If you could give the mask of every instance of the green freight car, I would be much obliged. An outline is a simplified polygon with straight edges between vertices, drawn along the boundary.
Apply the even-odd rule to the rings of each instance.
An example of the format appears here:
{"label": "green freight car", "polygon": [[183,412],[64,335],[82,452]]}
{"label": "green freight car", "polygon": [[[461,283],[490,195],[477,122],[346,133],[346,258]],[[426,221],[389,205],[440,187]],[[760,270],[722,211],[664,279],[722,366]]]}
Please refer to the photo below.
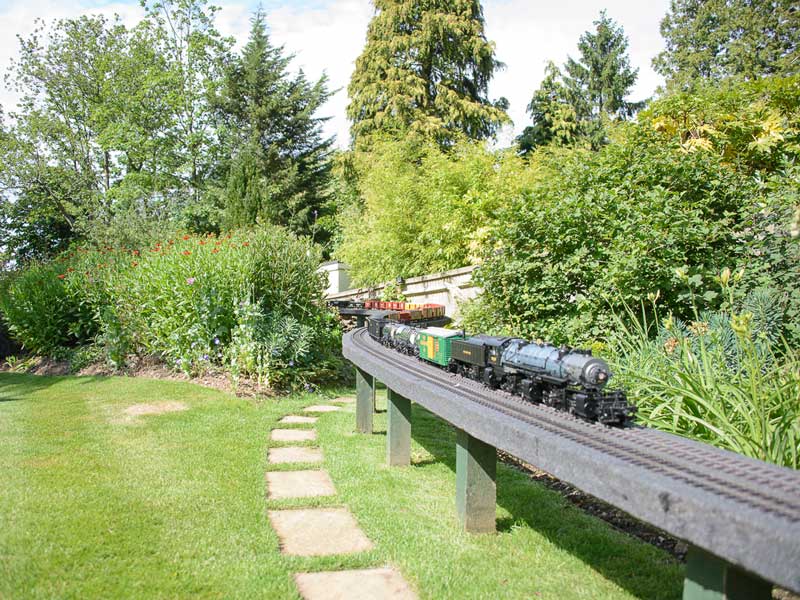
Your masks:
{"label": "green freight car", "polygon": [[419,349],[419,356],[423,359],[444,366],[448,366],[451,358],[451,343],[453,339],[464,339],[463,332],[456,331],[443,328],[433,327],[419,330],[417,342]]}

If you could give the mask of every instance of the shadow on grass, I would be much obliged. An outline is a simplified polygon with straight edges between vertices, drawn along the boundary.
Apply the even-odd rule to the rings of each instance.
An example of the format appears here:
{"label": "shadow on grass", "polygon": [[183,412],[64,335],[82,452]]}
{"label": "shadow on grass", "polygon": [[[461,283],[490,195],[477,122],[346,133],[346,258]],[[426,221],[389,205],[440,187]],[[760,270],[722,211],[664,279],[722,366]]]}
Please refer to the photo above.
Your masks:
{"label": "shadow on grass", "polygon": [[[674,579],[674,597],[680,598],[683,578],[665,573],[667,567],[675,563],[665,552],[639,552],[636,558],[629,556],[632,545],[644,543],[622,535],[608,535],[611,527],[569,505],[559,494],[531,480],[525,474],[498,463],[497,478],[497,503],[512,515],[497,520],[497,530],[501,533],[508,532],[523,523],[543,535],[551,542],[577,557],[592,568],[630,593],[644,600],[650,598],[654,579]],[[412,433],[414,440],[434,456],[413,464],[416,468],[439,461],[455,472],[456,467],[456,444],[455,432],[452,426],[414,403],[412,415]]]}
{"label": "shadow on grass", "polygon": [[107,380],[108,376],[49,376],[32,374],[10,373],[0,373],[0,402],[19,401],[26,400],[25,396],[51,387],[68,380],[72,383],[84,384]]}

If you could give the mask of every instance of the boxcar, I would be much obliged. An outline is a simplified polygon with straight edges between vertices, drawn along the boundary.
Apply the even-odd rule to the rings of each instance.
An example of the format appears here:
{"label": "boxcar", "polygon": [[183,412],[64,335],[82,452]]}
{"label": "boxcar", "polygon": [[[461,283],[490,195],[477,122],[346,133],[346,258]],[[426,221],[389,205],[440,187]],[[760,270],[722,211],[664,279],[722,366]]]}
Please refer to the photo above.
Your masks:
{"label": "boxcar", "polygon": [[454,339],[463,339],[463,332],[435,327],[428,328],[419,330],[419,335],[417,341],[419,348],[420,358],[433,362],[442,366],[448,366],[452,355],[451,344]]}

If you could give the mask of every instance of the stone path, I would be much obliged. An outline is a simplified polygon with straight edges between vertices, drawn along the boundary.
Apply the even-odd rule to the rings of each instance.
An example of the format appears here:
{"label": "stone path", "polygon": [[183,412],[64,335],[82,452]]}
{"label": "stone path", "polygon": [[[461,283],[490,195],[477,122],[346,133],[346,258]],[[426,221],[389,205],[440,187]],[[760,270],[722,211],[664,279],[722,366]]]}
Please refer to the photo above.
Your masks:
{"label": "stone path", "polygon": [[315,413],[323,413],[332,412],[340,410],[340,406],[328,405],[314,405],[304,408],[302,412]]}
{"label": "stone path", "polygon": [[296,463],[320,463],[323,459],[323,455],[321,450],[317,448],[301,447],[279,447],[270,449],[269,454],[269,463],[273,464]]}
{"label": "stone path", "polygon": [[[322,508],[306,508],[268,511],[269,521],[279,537],[281,553],[296,556],[324,556],[350,554],[372,550],[374,545],[359,527],[354,517],[346,506]],[[415,600],[416,595],[399,572],[389,568],[295,574],[295,581],[304,600]],[[268,461],[271,465],[298,464],[297,470],[270,470],[265,474],[268,500],[298,499],[336,496],[336,489],[327,471],[321,469],[311,470],[299,466],[323,462],[322,449],[306,446],[281,446],[269,448]],[[317,441],[315,429],[299,428],[275,428],[270,433],[270,441],[283,443]],[[314,425],[319,417],[302,415],[288,415],[280,420],[281,424]],[[327,413],[340,410],[342,406],[328,405],[313,405],[303,409],[304,413]],[[339,404],[354,402],[353,398],[343,397],[331,401]]]}
{"label": "stone path", "polygon": [[378,598],[390,600],[414,600],[416,596],[397,570],[385,568],[330,572],[296,574],[295,579],[301,595],[305,598],[312,598],[316,600],[372,600]]}
{"label": "stone path", "polygon": [[318,470],[309,470],[305,471],[282,471],[268,472],[266,476],[268,491],[268,498],[273,499],[298,498],[321,496],[334,496],[336,492],[332,481],[326,471]]}
{"label": "stone path", "polygon": [[316,440],[316,432],[312,430],[292,429],[273,429],[271,437],[272,441],[287,442],[314,441]]}

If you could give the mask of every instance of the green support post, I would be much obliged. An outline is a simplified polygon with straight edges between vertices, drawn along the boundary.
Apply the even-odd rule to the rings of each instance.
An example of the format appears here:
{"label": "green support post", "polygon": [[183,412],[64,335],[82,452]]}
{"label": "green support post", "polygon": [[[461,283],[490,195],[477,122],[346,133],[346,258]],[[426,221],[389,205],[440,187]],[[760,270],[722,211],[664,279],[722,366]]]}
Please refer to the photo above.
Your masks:
{"label": "green support post", "polygon": [[410,466],[411,426],[411,402],[390,389],[387,389],[388,402],[387,407],[387,465],[392,466]]}
{"label": "green support post", "polygon": [[749,574],[728,563],[724,560],[692,545],[687,556],[686,574],[683,593],[683,600],[770,600],[772,596],[772,585],[756,576]]}
{"label": "green support post", "polygon": [[365,434],[373,434],[373,416],[375,400],[375,379],[373,376],[359,368],[356,368],[356,379],[357,401],[356,411],[357,423],[357,432]]}
{"label": "green support post", "polygon": [[457,429],[456,482],[456,502],[459,519],[464,529],[471,533],[492,533],[496,531],[496,471],[497,453],[496,448],[473,437],[464,431]]}

